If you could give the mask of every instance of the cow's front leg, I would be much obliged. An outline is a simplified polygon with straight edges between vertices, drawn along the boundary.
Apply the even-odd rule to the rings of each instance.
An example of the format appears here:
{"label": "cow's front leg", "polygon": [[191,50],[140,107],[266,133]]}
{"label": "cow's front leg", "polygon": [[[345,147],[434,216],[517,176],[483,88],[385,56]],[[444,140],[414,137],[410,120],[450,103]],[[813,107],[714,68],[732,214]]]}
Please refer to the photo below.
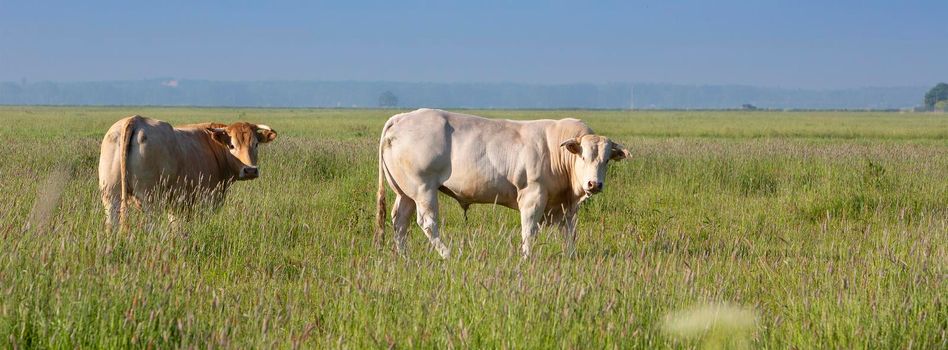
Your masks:
{"label": "cow's front leg", "polygon": [[573,205],[566,208],[565,210],[561,228],[563,233],[565,244],[565,252],[566,256],[571,258],[575,256],[575,247],[576,235],[575,231],[577,222],[577,212],[578,206]]}
{"label": "cow's front leg", "polygon": [[546,193],[538,186],[533,186],[522,190],[518,195],[518,204],[521,217],[522,250],[523,258],[527,258],[530,254],[531,250],[531,242],[539,229],[540,223],[544,214],[544,208],[546,204]]}
{"label": "cow's front leg", "polygon": [[106,220],[105,222],[107,231],[111,232],[115,229],[120,227],[120,222],[124,221],[120,219],[121,207],[121,197],[117,189],[113,189],[109,189],[103,190],[102,197],[102,201],[105,208],[106,216]]}
{"label": "cow's front leg", "polygon": [[184,209],[173,209],[168,211],[167,214],[169,232],[174,235],[179,235],[187,239],[190,235],[189,228],[189,224],[192,220],[194,213],[189,207]]}

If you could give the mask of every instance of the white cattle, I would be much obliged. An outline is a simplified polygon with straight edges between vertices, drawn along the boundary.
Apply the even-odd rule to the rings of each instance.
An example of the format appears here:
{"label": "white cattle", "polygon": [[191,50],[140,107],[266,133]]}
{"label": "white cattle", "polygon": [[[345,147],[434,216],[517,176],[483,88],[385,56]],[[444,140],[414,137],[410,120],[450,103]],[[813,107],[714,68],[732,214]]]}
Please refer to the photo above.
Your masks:
{"label": "white cattle", "polygon": [[582,121],[575,119],[524,121],[497,120],[433,109],[421,109],[392,116],[384,125],[379,143],[379,181],[377,199],[377,240],[384,236],[385,216],[385,181],[397,195],[391,212],[397,252],[405,252],[406,236],[412,214],[417,212],[416,220],[433,246],[444,259],[451,253],[440,239],[438,224],[439,207],[437,195],[439,191],[455,199],[466,210],[473,203],[498,204],[520,211],[523,257],[529,256],[531,240],[542,223],[556,223],[563,229],[567,244],[567,254],[573,255],[574,248],[576,215],[579,203],[603,189],[608,161],[629,158],[629,150],[605,137],[596,135]]}

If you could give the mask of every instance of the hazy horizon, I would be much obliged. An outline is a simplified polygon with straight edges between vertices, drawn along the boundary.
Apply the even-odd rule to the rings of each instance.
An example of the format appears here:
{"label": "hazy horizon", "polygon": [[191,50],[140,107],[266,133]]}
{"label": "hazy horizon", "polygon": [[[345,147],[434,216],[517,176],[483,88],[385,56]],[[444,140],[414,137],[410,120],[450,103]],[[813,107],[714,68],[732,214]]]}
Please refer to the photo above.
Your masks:
{"label": "hazy horizon", "polygon": [[687,85],[636,83],[542,85],[509,83],[416,83],[394,82],[246,81],[230,82],[199,80],[153,79],[125,81],[58,83],[48,82],[22,83],[0,82],[0,104],[90,105],[246,106],[269,107],[371,107],[383,105],[381,95],[394,95],[397,101],[386,100],[385,106],[459,108],[517,108],[672,109],[689,108],[734,109],[749,104],[762,108],[781,109],[900,109],[918,106],[928,87],[906,87],[858,88],[826,90],[771,88],[731,85]]}
{"label": "hazy horizon", "polygon": [[948,46],[941,45],[948,37],[948,26],[943,25],[948,1],[879,2],[799,2],[780,4],[686,1],[585,4],[535,2],[456,4],[423,1],[316,4],[297,2],[264,3],[180,2],[141,5],[114,1],[89,2],[0,3],[0,81],[56,82],[127,81],[158,79],[226,81],[325,81],[439,83],[507,83],[541,85],[635,83],[742,86],[827,90],[869,87],[927,87],[948,79]]}
{"label": "hazy horizon", "polygon": [[815,91],[831,91],[879,88],[924,88],[928,89],[940,82],[946,82],[947,78],[930,84],[902,85],[873,85],[838,87],[798,87],[790,86],[730,83],[680,83],[656,81],[605,81],[601,82],[583,81],[547,83],[499,80],[495,81],[479,81],[475,80],[461,81],[397,80],[387,80],[327,79],[211,79],[184,77],[158,77],[145,77],[136,79],[68,80],[53,80],[49,79],[33,80],[22,77],[20,79],[0,80],[1,83],[93,83],[158,81],[163,82],[180,81],[194,81],[232,83],[358,83],[403,84],[435,84],[458,85],[470,84],[475,85],[516,85],[546,87],[585,85],[603,86],[608,85],[665,85],[699,87],[739,87]]}

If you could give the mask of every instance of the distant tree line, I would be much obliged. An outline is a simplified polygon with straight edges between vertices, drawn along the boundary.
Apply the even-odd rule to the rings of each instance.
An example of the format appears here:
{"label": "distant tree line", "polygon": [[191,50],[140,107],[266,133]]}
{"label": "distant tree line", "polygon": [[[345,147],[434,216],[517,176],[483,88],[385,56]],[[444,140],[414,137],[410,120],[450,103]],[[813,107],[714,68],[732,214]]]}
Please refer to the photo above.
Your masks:
{"label": "distant tree line", "polygon": [[[227,106],[246,107],[371,107],[510,108],[536,108],[627,109],[632,103],[629,92],[633,85],[628,83],[543,85],[508,83],[431,83],[284,81],[229,82],[196,80],[150,79],[134,81],[70,82],[0,82],[0,104],[85,105]],[[830,90],[815,90],[724,85],[636,84],[634,99],[635,109],[721,109],[740,108],[744,104],[762,109],[883,109],[914,107],[928,87],[866,88]]]}

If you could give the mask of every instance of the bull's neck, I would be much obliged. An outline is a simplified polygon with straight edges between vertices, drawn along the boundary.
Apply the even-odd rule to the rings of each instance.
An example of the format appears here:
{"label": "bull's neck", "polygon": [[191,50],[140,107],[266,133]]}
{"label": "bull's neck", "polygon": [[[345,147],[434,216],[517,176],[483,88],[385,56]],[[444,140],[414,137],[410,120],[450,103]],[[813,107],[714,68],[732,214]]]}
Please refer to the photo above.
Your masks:
{"label": "bull's neck", "polygon": [[577,156],[572,153],[567,151],[561,147],[557,147],[555,152],[552,153],[556,154],[551,161],[552,170],[557,179],[566,179],[567,183],[562,185],[564,186],[563,190],[567,190],[573,196],[580,197],[584,194],[582,188],[577,188],[576,184],[580,183],[576,177],[575,167]]}

